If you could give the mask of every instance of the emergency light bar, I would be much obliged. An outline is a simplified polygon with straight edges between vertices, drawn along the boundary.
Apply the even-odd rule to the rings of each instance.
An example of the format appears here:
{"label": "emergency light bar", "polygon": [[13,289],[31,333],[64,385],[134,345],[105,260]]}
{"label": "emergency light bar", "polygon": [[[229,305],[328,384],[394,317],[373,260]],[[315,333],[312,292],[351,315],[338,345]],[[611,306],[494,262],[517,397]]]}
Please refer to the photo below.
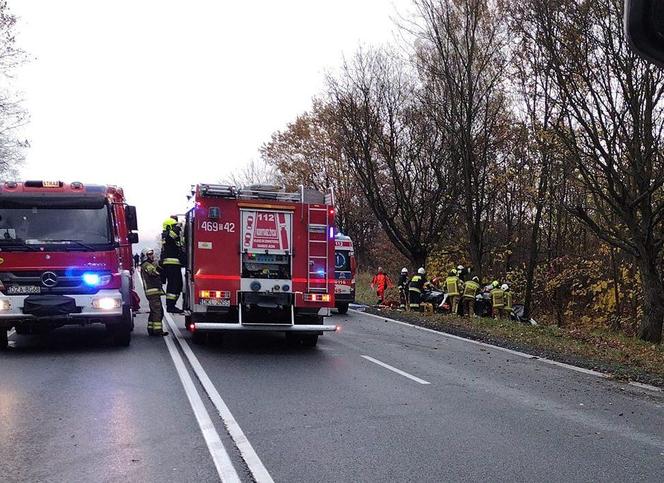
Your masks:
{"label": "emergency light bar", "polygon": [[200,186],[201,194],[204,196],[218,197],[225,198],[237,198],[237,191],[236,187],[227,185],[219,185],[203,184]]}

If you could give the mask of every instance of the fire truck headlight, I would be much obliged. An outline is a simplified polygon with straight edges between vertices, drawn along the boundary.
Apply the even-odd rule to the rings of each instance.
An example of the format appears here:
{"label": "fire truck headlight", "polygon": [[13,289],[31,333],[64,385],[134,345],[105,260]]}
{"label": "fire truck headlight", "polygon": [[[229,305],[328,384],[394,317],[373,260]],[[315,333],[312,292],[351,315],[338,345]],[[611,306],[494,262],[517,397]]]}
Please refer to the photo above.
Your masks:
{"label": "fire truck headlight", "polygon": [[111,297],[104,297],[98,298],[93,300],[92,304],[94,308],[102,310],[112,310],[120,308],[123,302],[120,299]]}
{"label": "fire truck headlight", "polygon": [[282,291],[286,292],[290,291],[290,286],[286,284],[285,283],[282,287]]}
{"label": "fire truck headlight", "polygon": [[9,300],[5,299],[0,299],[0,311],[7,311],[11,309],[11,303]]}
{"label": "fire truck headlight", "polygon": [[252,281],[250,285],[250,289],[255,292],[258,292],[261,288],[262,287],[260,282],[256,281]]}

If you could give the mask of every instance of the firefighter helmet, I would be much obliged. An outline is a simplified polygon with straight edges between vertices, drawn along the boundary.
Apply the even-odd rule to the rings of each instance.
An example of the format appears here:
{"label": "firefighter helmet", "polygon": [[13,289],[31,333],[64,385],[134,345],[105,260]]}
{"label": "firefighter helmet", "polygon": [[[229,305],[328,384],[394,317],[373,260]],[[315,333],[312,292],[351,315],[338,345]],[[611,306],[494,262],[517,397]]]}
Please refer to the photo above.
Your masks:
{"label": "firefighter helmet", "polygon": [[497,280],[495,280],[492,283],[492,285],[494,288],[498,288],[500,284],[499,283]]}
{"label": "firefighter helmet", "polygon": [[402,268],[401,272],[402,274],[406,274],[408,273],[408,269],[405,267],[403,268]]}
{"label": "firefighter helmet", "polygon": [[472,279],[472,281],[479,283],[480,281],[479,277],[478,276],[474,276]]}
{"label": "firefighter helmet", "polygon": [[163,229],[165,230],[177,224],[177,221],[175,220],[171,217],[168,217],[163,223]]}
{"label": "firefighter helmet", "polygon": [[458,265],[457,267],[457,271],[460,272],[462,272],[464,269],[463,265]]}
{"label": "firefighter helmet", "polygon": [[501,288],[503,291],[507,291],[509,288],[510,287],[506,284],[503,284],[501,287]]}
{"label": "firefighter helmet", "polygon": [[422,267],[419,268],[417,273],[421,275],[424,275],[425,273],[425,269]]}

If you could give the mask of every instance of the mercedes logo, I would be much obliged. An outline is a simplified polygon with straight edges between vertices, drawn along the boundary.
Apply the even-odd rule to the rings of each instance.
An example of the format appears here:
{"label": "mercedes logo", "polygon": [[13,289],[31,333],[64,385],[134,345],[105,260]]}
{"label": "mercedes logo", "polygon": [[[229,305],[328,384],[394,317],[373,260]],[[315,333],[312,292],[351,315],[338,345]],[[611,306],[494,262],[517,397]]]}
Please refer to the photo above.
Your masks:
{"label": "mercedes logo", "polygon": [[56,286],[58,282],[57,276],[55,273],[51,272],[44,272],[41,277],[41,283],[46,287],[51,288]]}

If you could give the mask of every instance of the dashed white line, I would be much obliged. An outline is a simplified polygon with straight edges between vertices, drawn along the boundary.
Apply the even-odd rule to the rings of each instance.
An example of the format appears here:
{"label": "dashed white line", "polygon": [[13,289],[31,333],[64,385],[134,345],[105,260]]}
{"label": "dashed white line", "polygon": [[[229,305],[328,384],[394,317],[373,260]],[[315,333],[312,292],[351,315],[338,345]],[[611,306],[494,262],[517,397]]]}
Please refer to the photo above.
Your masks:
{"label": "dashed white line", "polygon": [[390,365],[369,356],[365,355],[361,355],[362,358],[385,368],[396,373],[423,385],[428,385],[431,383],[394,367]]}
{"label": "dashed white line", "polygon": [[[423,327],[392,319],[388,317],[376,315],[352,309],[350,310],[358,314],[372,317],[377,319],[420,330],[435,334],[440,336],[465,342],[497,350],[521,357],[534,360],[592,376],[607,379],[612,377],[608,374],[584,368],[521,352],[486,343]],[[662,392],[662,388],[631,381],[627,384],[638,388],[658,392]]]}
{"label": "dashed white line", "polygon": [[165,314],[166,320],[170,329],[188,360],[193,370],[211,401],[218,411],[228,432],[235,443],[242,457],[250,471],[254,480],[258,483],[273,483],[273,480],[226,404],[221,397],[219,393],[181,333],[170,314]]}
{"label": "dashed white line", "polygon": [[241,481],[219,436],[189,373],[188,373],[183,360],[174,343],[169,337],[164,338],[164,339],[194,413],[211,455],[220,478],[222,482],[237,483]]}

